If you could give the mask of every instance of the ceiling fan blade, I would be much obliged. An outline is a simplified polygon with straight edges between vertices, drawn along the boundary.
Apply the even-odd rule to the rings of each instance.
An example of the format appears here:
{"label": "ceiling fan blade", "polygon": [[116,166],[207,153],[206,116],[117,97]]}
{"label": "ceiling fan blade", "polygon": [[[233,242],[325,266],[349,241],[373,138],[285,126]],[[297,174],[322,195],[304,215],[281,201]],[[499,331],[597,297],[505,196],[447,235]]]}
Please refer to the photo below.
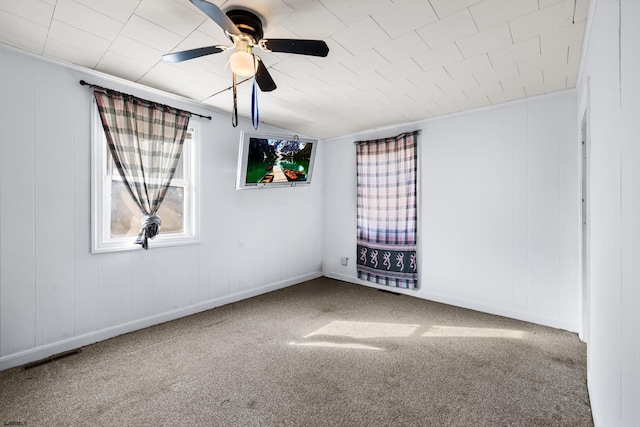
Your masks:
{"label": "ceiling fan blade", "polygon": [[258,61],[258,66],[255,77],[258,85],[263,92],[269,92],[275,90],[277,87],[275,83],[267,69],[261,60]]}
{"label": "ceiling fan blade", "polygon": [[224,30],[229,34],[240,35],[241,33],[237,27],[221,9],[217,6],[204,0],[191,0],[189,1],[197,7],[215,22]]}
{"label": "ceiling fan blade", "polygon": [[212,54],[223,52],[225,49],[218,46],[209,46],[205,47],[182,51],[163,55],[163,59],[164,61],[176,63],[195,58]]}
{"label": "ceiling fan blade", "polygon": [[329,49],[326,43],[320,40],[288,39],[263,39],[260,43],[260,45],[265,47],[268,51],[308,55],[314,56],[325,57],[328,55]]}

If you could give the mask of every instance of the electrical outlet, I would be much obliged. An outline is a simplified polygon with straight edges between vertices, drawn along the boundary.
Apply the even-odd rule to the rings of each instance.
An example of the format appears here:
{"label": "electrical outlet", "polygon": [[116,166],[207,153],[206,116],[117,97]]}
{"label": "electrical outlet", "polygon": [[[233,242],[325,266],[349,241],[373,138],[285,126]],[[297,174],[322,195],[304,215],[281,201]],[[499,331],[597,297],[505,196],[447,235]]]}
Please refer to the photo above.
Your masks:
{"label": "electrical outlet", "polygon": [[341,257],[341,265],[346,266],[348,265],[348,257]]}

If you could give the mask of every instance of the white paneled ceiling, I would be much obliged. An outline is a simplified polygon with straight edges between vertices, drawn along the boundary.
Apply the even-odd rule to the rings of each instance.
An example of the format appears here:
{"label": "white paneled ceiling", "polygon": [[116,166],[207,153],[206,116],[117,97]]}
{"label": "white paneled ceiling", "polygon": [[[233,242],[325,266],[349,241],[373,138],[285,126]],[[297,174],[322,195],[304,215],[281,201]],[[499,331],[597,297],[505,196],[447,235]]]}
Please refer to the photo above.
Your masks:
{"label": "white paneled ceiling", "polygon": [[[300,38],[325,40],[331,50],[326,58],[268,52],[256,49],[278,86],[275,91],[258,95],[261,121],[303,134],[323,138],[353,133],[361,130],[433,117],[575,87],[589,0],[256,0],[210,0],[223,10],[241,7],[258,13],[263,19],[266,38]],[[212,45],[232,45],[221,28],[187,0],[0,0],[0,42],[41,55],[102,72],[211,105],[226,111],[232,109],[231,73],[226,63],[230,53],[225,52],[178,63],[167,63],[162,60],[162,54]],[[242,116],[249,117],[251,82],[239,85],[238,108]]]}

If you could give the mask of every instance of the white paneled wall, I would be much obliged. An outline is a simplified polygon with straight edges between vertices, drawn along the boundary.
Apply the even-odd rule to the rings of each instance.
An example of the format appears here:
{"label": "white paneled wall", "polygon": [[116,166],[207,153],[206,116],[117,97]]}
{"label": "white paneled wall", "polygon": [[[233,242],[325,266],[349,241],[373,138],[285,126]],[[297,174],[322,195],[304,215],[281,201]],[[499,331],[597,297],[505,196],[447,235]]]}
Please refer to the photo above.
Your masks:
{"label": "white paneled wall", "polygon": [[[2,141],[0,148],[0,262],[0,298],[0,351],[15,352],[36,347],[36,253],[35,240],[35,156],[33,103],[35,88],[33,81],[33,61],[24,56],[3,54],[0,70],[0,80],[3,101],[0,105]],[[29,334],[21,334],[19,330],[30,330]],[[16,111],[28,112],[28,114],[15,114]],[[3,102],[11,98],[12,102]]]}
{"label": "white paneled wall", "polygon": [[[579,236],[580,230],[579,167],[579,147],[576,113],[576,96],[573,91],[558,94],[404,126],[394,127],[323,141],[325,161],[336,173],[325,174],[325,241],[323,270],[325,275],[358,283],[368,284],[357,279],[355,261],[356,227],[355,151],[352,141],[390,136],[420,128],[420,211],[419,215],[421,290],[405,292],[411,295],[513,317],[574,331],[579,330]],[[348,256],[352,262],[346,267],[339,265],[341,256]]]}
{"label": "white paneled wall", "polygon": [[[310,187],[235,191],[237,160],[241,128],[233,128],[228,114],[211,110],[198,112],[214,116],[212,121],[196,118],[202,123],[201,244],[172,247],[142,250],[97,254],[90,254],[90,168],[91,90],[78,84],[81,79],[185,109],[199,111],[197,106],[97,75],[93,75],[5,47],[0,47],[0,286],[0,370],[143,327],[265,292],[319,276],[321,272],[322,200],[322,148],[318,154],[315,181]],[[259,130],[281,134],[288,132],[262,125]]]}
{"label": "white paneled wall", "polygon": [[588,37],[578,89],[580,97],[580,120],[586,112],[590,153],[589,172],[590,194],[590,293],[588,351],[588,383],[595,425],[605,427],[630,427],[640,425],[640,271],[640,228],[637,223],[640,216],[640,175],[638,167],[640,163],[640,84],[637,77],[640,72],[640,29],[637,24],[640,19],[640,2],[633,0],[610,1],[598,0],[591,3]]}

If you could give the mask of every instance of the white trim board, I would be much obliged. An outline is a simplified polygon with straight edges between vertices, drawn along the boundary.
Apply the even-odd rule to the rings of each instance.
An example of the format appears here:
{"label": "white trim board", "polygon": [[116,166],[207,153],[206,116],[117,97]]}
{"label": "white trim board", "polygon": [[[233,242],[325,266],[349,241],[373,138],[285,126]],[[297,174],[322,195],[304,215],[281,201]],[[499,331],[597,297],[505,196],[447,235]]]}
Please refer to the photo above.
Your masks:
{"label": "white trim board", "polygon": [[414,290],[410,290],[379,285],[349,276],[335,273],[325,273],[324,276],[342,281],[383,290],[391,291],[409,296],[462,308],[469,309],[489,314],[496,315],[559,329],[566,330],[570,332],[578,332],[580,325],[569,322],[566,322],[556,319],[543,316],[539,316],[528,313],[476,303],[472,301],[447,297],[427,292],[421,289],[419,294]]}
{"label": "white trim board", "polygon": [[6,356],[0,358],[0,371],[19,366],[46,358],[63,352],[75,349],[108,339],[156,325],[236,302],[318,278],[322,276],[320,272],[316,272],[263,286],[259,288],[244,291],[203,302],[179,309],[140,319],[71,338]]}

